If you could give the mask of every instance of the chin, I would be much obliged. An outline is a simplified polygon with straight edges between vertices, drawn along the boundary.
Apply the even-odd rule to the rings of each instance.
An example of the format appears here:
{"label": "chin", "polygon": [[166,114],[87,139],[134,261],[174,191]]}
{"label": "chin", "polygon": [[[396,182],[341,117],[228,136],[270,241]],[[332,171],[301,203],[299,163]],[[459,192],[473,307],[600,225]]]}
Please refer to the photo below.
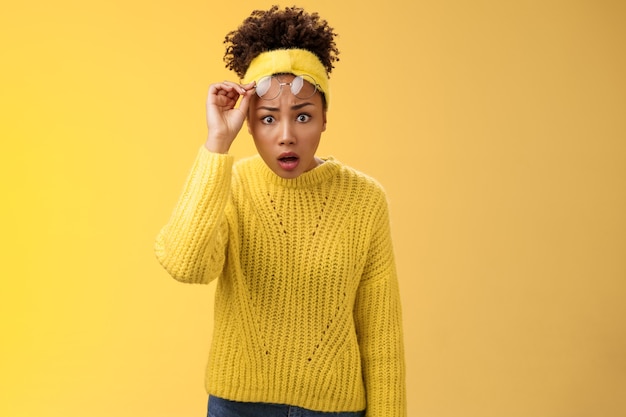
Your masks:
{"label": "chin", "polygon": [[274,170],[275,174],[284,179],[294,179],[298,177],[304,173],[299,170],[290,171],[278,170]]}

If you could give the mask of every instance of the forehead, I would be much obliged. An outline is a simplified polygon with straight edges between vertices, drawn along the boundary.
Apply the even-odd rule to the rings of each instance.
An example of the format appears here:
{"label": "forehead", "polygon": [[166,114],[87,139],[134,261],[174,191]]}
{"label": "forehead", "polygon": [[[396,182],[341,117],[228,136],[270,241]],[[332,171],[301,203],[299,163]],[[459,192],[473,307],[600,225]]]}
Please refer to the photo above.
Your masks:
{"label": "forehead", "polygon": [[286,94],[282,93],[274,99],[269,100],[261,98],[255,94],[251,97],[250,108],[253,109],[266,109],[271,108],[277,110],[281,110],[282,108],[289,109],[298,106],[299,108],[306,103],[308,109],[320,107],[318,108],[323,111],[323,99],[321,94],[318,90],[312,97],[305,99],[301,99],[291,94]]}

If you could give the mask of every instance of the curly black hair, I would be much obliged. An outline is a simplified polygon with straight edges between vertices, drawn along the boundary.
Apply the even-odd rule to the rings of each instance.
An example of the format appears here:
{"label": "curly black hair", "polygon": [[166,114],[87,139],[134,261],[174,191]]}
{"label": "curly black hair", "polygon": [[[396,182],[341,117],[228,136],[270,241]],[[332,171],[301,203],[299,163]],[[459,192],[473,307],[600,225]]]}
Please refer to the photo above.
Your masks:
{"label": "curly black hair", "polygon": [[339,60],[339,51],[334,40],[337,35],[332,27],[316,13],[307,13],[304,9],[294,6],[281,10],[275,5],[268,10],[254,10],[249,17],[245,19],[238,29],[230,32],[225,36],[226,51],[224,58],[227,68],[234,71],[239,77],[243,78],[252,60],[261,53],[278,49],[289,49],[296,48],[308,50],[316,55],[325,67],[327,74],[330,74],[334,67],[333,63]]}

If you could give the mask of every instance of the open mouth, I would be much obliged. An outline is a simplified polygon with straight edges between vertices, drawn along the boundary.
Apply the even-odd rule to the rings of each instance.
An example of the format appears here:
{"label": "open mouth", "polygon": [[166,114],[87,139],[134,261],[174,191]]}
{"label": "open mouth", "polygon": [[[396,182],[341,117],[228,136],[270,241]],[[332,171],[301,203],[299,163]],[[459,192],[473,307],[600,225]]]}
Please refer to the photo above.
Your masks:
{"label": "open mouth", "polygon": [[296,168],[299,162],[299,158],[297,154],[289,152],[291,153],[285,153],[281,154],[278,158],[278,162],[281,168],[288,171],[292,170]]}
{"label": "open mouth", "polygon": [[288,156],[286,157],[282,157],[278,159],[282,162],[293,162],[298,160],[298,157],[294,156]]}

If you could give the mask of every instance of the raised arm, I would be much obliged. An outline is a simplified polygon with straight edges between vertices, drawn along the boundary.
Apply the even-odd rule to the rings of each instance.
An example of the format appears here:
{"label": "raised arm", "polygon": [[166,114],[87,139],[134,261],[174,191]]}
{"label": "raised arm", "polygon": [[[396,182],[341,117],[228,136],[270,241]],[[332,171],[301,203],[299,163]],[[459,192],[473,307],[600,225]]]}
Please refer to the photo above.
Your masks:
{"label": "raised arm", "polygon": [[[168,222],[158,234],[155,245],[155,251],[158,259],[166,270],[175,278],[183,282],[198,283],[207,283],[218,277],[223,267],[228,236],[228,225],[225,215],[229,202],[233,157],[226,154],[245,121],[249,101],[254,89],[254,83],[243,85],[227,81],[210,85],[207,101],[207,120],[208,132],[206,144],[199,152],[177,204]],[[235,107],[240,98],[239,107]]]}
{"label": "raised arm", "polygon": [[[232,143],[241,129],[246,117],[250,99],[254,93],[255,83],[251,83],[243,85],[227,81],[223,81],[225,82],[212,84],[209,88],[207,100],[207,121],[208,131],[207,140],[204,146],[211,152],[224,154],[228,152]],[[238,107],[235,106],[241,96],[241,101]]]}

